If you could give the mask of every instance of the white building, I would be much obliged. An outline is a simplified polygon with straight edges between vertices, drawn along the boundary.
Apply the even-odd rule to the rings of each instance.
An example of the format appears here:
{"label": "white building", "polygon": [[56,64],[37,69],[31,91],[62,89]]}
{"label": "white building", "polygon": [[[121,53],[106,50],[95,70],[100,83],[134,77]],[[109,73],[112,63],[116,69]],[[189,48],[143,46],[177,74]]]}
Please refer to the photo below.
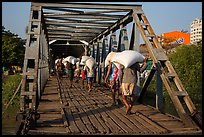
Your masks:
{"label": "white building", "polygon": [[200,41],[202,40],[202,19],[199,20],[198,18],[194,18],[196,19],[191,23],[190,28],[190,42],[191,44],[195,44]]}

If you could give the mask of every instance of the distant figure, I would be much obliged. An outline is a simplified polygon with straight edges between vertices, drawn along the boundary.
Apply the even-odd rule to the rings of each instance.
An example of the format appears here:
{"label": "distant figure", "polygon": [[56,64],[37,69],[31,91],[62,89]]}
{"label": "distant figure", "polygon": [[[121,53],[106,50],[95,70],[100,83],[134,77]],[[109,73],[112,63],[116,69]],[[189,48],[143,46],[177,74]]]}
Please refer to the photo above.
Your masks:
{"label": "distant figure", "polygon": [[88,93],[90,93],[92,91],[93,87],[93,78],[94,80],[96,66],[95,65],[91,68],[89,68],[89,67],[85,65],[84,69],[86,72],[86,78],[88,85]]}
{"label": "distant figure", "polygon": [[77,83],[79,82],[81,72],[79,62],[76,63],[75,76],[75,80],[76,78],[75,83]]}
{"label": "distant figure", "polygon": [[[107,79],[109,78],[110,86],[109,84],[112,94],[112,106],[116,105],[116,100],[118,101],[117,102],[120,106],[121,102],[119,98],[119,80],[120,72],[120,68],[117,68],[117,67],[114,62],[110,62],[109,60],[109,63],[107,73],[105,77],[105,83],[107,83]],[[116,99],[114,98],[118,98]]]}
{"label": "distant figure", "polygon": [[68,69],[69,65],[69,62],[68,61],[64,62],[66,63],[65,68],[65,73],[68,78],[69,76],[68,75],[69,67]]}
{"label": "distant figure", "polygon": [[[127,115],[131,114],[131,109],[133,105],[135,100],[136,100],[136,87],[138,78],[137,77],[137,71],[139,71],[141,73],[145,70],[146,66],[147,58],[145,58],[144,61],[143,65],[140,67],[139,63],[137,62],[131,66],[127,68],[124,68],[123,66],[121,75],[122,83],[121,85],[122,89],[122,95],[123,101],[126,107],[126,113]],[[127,100],[127,97],[130,97],[130,101],[128,104]]]}
{"label": "distant figure", "polygon": [[58,59],[58,60],[56,64],[57,73],[60,80],[63,76],[64,72],[64,67],[65,67],[63,63],[62,62],[62,58]]}
{"label": "distant figure", "polygon": [[73,63],[68,62],[67,67],[68,71],[68,75],[70,82],[70,87],[68,88],[72,88],[73,86],[74,73],[75,69],[75,65],[71,64]]}
{"label": "distant figure", "polygon": [[82,78],[82,85],[84,89],[86,86],[84,82],[85,80],[86,82],[86,75],[87,73],[85,69],[83,68],[86,66],[82,66],[81,74]]}

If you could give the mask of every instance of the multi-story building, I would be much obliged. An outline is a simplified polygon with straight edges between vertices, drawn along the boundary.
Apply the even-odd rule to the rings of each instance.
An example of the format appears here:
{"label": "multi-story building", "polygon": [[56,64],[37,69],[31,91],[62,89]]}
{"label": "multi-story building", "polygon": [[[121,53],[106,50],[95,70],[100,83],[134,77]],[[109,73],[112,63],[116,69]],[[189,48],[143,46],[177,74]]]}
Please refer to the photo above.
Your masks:
{"label": "multi-story building", "polygon": [[202,19],[199,19],[197,18],[191,23],[190,28],[190,43],[192,44],[196,44],[196,43],[201,41],[202,39]]}

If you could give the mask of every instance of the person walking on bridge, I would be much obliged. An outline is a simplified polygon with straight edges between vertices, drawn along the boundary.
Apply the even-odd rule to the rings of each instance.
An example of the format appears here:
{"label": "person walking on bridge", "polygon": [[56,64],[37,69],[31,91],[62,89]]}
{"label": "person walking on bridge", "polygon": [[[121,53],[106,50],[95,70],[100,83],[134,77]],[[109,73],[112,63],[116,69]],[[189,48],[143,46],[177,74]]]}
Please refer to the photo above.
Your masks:
{"label": "person walking on bridge", "polygon": [[95,72],[96,66],[95,64],[92,68],[90,68],[86,65],[85,64],[84,69],[86,73],[86,77],[88,88],[88,93],[90,93],[92,91],[93,87],[93,80],[95,76]]}
{"label": "person walking on bridge", "polygon": [[86,71],[84,68],[85,67],[84,64],[81,68],[81,73],[82,83],[83,89],[88,85],[86,84],[85,84],[87,72]]}
{"label": "person walking on bridge", "polygon": [[[120,77],[119,79],[120,73],[120,68],[118,68],[114,62],[109,61],[109,63],[107,73],[105,77],[105,82],[106,84],[109,77],[109,83],[110,81],[109,85],[112,93],[112,106],[115,106],[116,104],[116,99],[119,106],[121,103],[121,102],[119,98],[119,85]],[[119,64],[118,66],[120,66]]]}
{"label": "person walking on bridge", "polygon": [[67,66],[66,66],[68,70],[68,77],[70,81],[70,87],[68,88],[72,88],[73,86],[74,73],[75,69],[75,65],[71,64],[73,63],[67,62]]}
{"label": "person walking on bridge", "polygon": [[[147,66],[147,58],[144,58],[144,62],[142,66],[140,68],[140,64],[137,62],[129,67],[125,68],[123,66],[122,70],[121,75],[122,82],[121,80],[122,84],[121,82],[122,95],[123,101],[126,107],[126,113],[127,115],[131,114],[131,110],[135,100],[136,100],[136,87],[138,78],[137,75],[137,71],[141,73],[144,71]],[[130,97],[130,101],[128,104],[127,97]]]}
{"label": "person walking on bridge", "polygon": [[62,58],[59,58],[57,61],[56,65],[57,73],[57,74],[60,80],[63,76],[64,72],[64,67],[65,67],[63,63],[62,62]]}

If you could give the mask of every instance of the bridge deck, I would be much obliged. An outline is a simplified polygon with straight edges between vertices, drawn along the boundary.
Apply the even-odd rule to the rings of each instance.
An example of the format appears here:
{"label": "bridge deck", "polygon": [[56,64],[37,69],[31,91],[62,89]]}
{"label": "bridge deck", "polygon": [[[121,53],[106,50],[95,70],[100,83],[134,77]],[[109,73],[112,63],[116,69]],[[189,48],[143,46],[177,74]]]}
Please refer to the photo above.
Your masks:
{"label": "bridge deck", "polygon": [[69,88],[69,80],[64,77],[61,83],[61,90],[58,90],[59,86],[56,77],[53,77],[48,80],[38,108],[38,112],[40,113],[40,118],[37,122],[36,128],[29,131],[30,134],[50,134],[48,135],[57,134],[61,134],[65,135],[78,134],[87,135],[85,134],[106,135],[112,134],[116,135],[119,134],[123,135],[134,134],[140,135],[169,134],[202,134],[202,131],[198,127],[193,128],[185,127],[182,121],[175,117],[168,114],[162,114],[152,107],[139,104],[135,104],[132,110],[133,114],[129,115],[125,115],[125,107],[121,105],[122,106],[111,106],[111,99],[109,90],[99,86],[95,85],[95,89],[89,95],[82,87],[81,82],[75,83],[73,88]]}

